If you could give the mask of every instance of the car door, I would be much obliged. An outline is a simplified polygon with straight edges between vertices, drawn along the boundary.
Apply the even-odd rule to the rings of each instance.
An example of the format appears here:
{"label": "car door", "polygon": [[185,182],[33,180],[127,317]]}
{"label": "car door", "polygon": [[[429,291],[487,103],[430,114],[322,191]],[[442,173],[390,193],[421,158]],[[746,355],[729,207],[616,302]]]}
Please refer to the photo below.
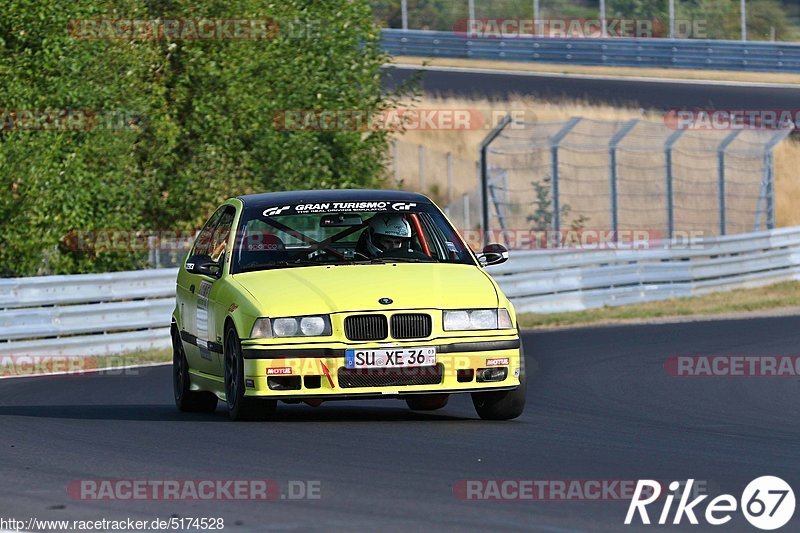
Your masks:
{"label": "car door", "polygon": [[[224,376],[224,357],[223,353],[224,337],[223,325],[228,306],[219,300],[223,284],[214,279],[209,285],[201,285],[204,291],[198,294],[198,336],[204,335],[211,360],[210,373],[220,376]],[[211,240],[211,258],[219,263],[220,272],[223,276],[226,271],[225,266],[229,261],[233,244],[232,229],[236,211],[233,206],[226,206],[213,232]]]}
{"label": "car door", "polygon": [[207,345],[208,335],[208,322],[207,309],[208,295],[215,279],[209,276],[196,273],[194,269],[194,258],[201,256],[210,256],[212,251],[212,242],[215,229],[228,206],[223,206],[212,215],[198,235],[178,277],[177,296],[179,309],[181,316],[181,336],[184,342],[184,348],[190,368],[211,374],[216,367],[216,363]]}

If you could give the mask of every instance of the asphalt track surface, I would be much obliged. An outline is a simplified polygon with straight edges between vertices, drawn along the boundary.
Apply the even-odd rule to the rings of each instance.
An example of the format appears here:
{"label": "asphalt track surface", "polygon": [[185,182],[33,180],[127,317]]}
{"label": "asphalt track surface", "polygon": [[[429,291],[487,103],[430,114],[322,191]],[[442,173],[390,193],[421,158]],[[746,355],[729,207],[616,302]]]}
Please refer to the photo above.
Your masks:
{"label": "asphalt track surface", "polygon": [[[427,70],[421,73],[421,87],[424,93],[434,95],[504,99],[512,95],[535,96],[545,100],[577,99],[592,102],[660,110],[683,109],[769,110],[784,109],[794,110],[800,108],[800,88],[713,84],[704,84],[700,82],[684,83],[669,80],[649,81],[621,78],[573,77],[553,75],[494,73],[485,70],[474,72],[443,70]],[[384,72],[384,88],[395,89],[399,83],[412,77],[419,70],[412,68],[386,68]]]}
{"label": "asphalt track surface", "polygon": [[[524,333],[529,368],[539,367],[530,380],[527,412],[511,422],[483,422],[476,417],[467,396],[454,397],[444,410],[428,414],[411,412],[398,400],[327,403],[320,407],[280,406],[278,421],[233,424],[221,408],[211,415],[180,415],[172,405],[169,367],[142,368],[136,375],[29,378],[0,381],[0,518],[93,519],[196,517],[224,517],[227,531],[391,531],[432,530],[635,531],[655,528],[622,526],[628,503],[621,501],[496,502],[458,500],[453,493],[453,484],[464,479],[610,480],[619,479],[707,480],[711,492],[729,492],[738,498],[747,482],[762,475],[776,475],[800,489],[800,384],[796,378],[675,378],[665,374],[663,360],[674,354],[723,355],[798,354],[798,317],[613,327]],[[66,495],[69,481],[84,479],[261,479],[320,481],[320,500],[255,502],[79,501]],[[754,531],[739,514],[719,531]],[[707,530],[711,526],[689,526],[685,520],[682,526],[659,527],[663,530]],[[798,530],[798,514],[783,530]]]}

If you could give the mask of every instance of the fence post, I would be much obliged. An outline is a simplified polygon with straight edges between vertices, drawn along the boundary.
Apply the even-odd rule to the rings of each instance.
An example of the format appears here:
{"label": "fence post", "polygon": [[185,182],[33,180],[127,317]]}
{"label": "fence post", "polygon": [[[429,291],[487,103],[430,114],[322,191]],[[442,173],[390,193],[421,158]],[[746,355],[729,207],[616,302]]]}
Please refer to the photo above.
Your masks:
{"label": "fence post", "polygon": [[392,143],[393,159],[393,164],[394,178],[395,184],[399,184],[399,142],[396,138]]}
{"label": "fence post", "polygon": [[725,180],[725,152],[730,144],[734,141],[742,130],[735,130],[725,137],[718,147],[718,191],[719,213],[720,235],[726,235],[726,203]]}
{"label": "fence post", "polygon": [[[764,151],[764,156],[766,196],[765,195],[767,229],[775,229],[775,192],[774,183],[775,179],[774,160],[774,148],[793,131],[794,125],[792,124],[775,133],[770,140],[765,146]],[[758,223],[760,227],[760,219]]]}
{"label": "fence post", "polygon": [[609,143],[609,165],[611,212],[611,218],[612,230],[614,234],[614,242],[618,242],[618,201],[617,178],[617,148],[619,144],[624,138],[638,123],[640,119],[632,119],[624,124],[613,136]]}
{"label": "fence post", "polygon": [[419,175],[419,190],[424,193],[425,189],[425,150],[424,145],[420,144],[418,148],[419,167],[418,171]]}
{"label": "fence post", "polygon": [[464,229],[465,231],[470,229],[470,207],[469,194],[465,193],[463,196],[463,217]]}
{"label": "fence post", "polygon": [[512,121],[511,116],[507,113],[500,122],[481,142],[479,146],[480,179],[481,187],[482,227],[482,246],[488,244],[489,220],[489,209],[488,205],[489,201],[488,180],[488,149],[491,144]]}
{"label": "fence post", "polygon": [[447,204],[452,203],[453,181],[453,157],[452,153],[448,152],[447,155]]}
{"label": "fence post", "polygon": [[673,147],[680,138],[687,130],[683,129],[679,129],[670,136],[665,143],[664,149],[665,153],[666,190],[667,218],[667,236],[668,240],[672,240],[674,233],[674,197],[673,180],[672,151]]}
{"label": "fence post", "polygon": [[551,139],[551,197],[553,212],[553,228],[556,238],[560,243],[560,212],[559,181],[558,152],[560,143],[569,133],[582,119],[582,117],[572,117]]}

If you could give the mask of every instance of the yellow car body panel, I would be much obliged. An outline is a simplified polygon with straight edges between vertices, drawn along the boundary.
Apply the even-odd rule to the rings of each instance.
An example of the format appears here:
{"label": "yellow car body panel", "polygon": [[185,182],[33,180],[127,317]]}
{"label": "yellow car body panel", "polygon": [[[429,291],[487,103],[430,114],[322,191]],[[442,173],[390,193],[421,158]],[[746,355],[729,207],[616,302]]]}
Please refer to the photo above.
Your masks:
{"label": "yellow car body panel", "polygon": [[[178,275],[178,297],[172,324],[179,332],[190,368],[191,390],[211,392],[225,400],[224,367],[225,334],[232,323],[239,338],[243,355],[246,396],[290,400],[317,398],[379,397],[514,389],[520,385],[520,375],[524,375],[524,362],[520,357],[520,342],[513,306],[472,254],[470,264],[389,262],[378,264],[342,264],[279,268],[231,274],[231,253],[225,253],[218,276],[199,275],[186,260]],[[345,350],[415,348],[436,348],[436,367],[440,377],[435,383],[394,385],[354,386],[341,378],[345,371]],[[394,339],[392,333],[380,341],[352,341],[345,336],[344,320],[351,315],[384,315],[389,324],[394,314],[418,313],[430,315],[432,324],[430,335],[421,338]],[[324,314],[330,317],[331,334],[317,337],[251,338],[251,331],[257,318],[299,317]],[[465,309],[506,309],[512,321],[508,329],[444,331],[443,311]],[[501,366],[508,371],[501,381],[478,382],[477,370]],[[300,377],[300,387],[281,391],[269,385],[271,377]],[[243,208],[241,200],[232,199],[219,208],[233,215],[233,227],[237,229]],[[226,244],[227,251],[236,248],[236,232],[232,232]],[[473,370],[471,380],[459,375],[459,370]]]}

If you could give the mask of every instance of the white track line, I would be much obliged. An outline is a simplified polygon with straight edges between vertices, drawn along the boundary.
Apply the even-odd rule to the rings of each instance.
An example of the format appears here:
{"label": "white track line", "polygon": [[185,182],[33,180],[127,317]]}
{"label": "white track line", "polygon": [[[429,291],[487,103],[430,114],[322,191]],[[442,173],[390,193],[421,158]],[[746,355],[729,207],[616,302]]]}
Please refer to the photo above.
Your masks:
{"label": "white track line", "polygon": [[663,78],[628,76],[617,76],[582,74],[571,74],[548,72],[520,71],[516,70],[437,66],[427,66],[408,64],[384,64],[383,69],[395,68],[403,70],[416,70],[446,72],[481,74],[495,74],[525,77],[540,77],[562,79],[575,79],[594,80],[647,82],[651,83],[693,85],[706,86],[724,86],[762,88],[792,89],[799,90],[800,86],[796,84],[767,83],[714,80],[697,80],[678,78]]}
{"label": "white track line", "polygon": [[32,378],[58,376],[73,375],[80,375],[101,372],[153,367],[171,365],[171,362],[164,362],[162,363],[154,363],[135,365],[130,365],[118,367],[111,367],[94,369],[71,371],[31,374],[16,375],[0,376],[0,380],[22,378]]}

